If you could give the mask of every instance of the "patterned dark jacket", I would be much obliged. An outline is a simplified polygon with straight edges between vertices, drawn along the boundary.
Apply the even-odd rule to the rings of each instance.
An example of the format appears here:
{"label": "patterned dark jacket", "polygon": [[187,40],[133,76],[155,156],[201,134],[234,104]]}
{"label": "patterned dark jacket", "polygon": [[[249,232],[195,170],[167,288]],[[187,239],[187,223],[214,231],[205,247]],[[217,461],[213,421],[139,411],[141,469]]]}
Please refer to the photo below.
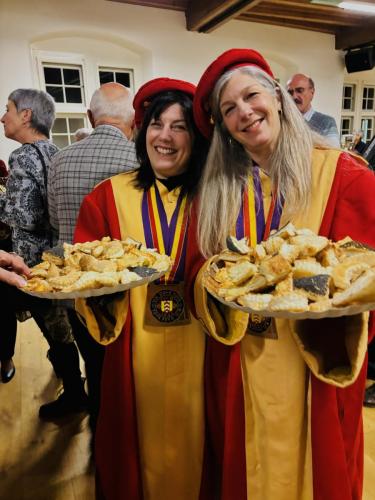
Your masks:
{"label": "patterned dark jacket", "polygon": [[[0,220],[12,227],[12,241],[13,251],[21,255],[29,266],[33,266],[41,260],[41,255],[44,249],[49,247],[51,242],[51,229],[48,221],[47,204],[47,195],[42,163],[36,150],[29,144],[25,144],[11,153],[9,160],[9,168],[10,172],[6,187],[6,193],[0,193]],[[40,151],[48,169],[52,156],[58,152],[58,148],[48,140],[41,140],[34,143]]]}
{"label": "patterned dark jacket", "polygon": [[107,178],[126,171],[138,168],[134,142],[130,141],[118,128],[110,125],[98,125],[88,137],[63,149],[53,158],[48,175],[48,195],[50,219],[51,224],[58,234],[59,243],[67,242],[72,243],[74,230],[82,200],[97,184]]}

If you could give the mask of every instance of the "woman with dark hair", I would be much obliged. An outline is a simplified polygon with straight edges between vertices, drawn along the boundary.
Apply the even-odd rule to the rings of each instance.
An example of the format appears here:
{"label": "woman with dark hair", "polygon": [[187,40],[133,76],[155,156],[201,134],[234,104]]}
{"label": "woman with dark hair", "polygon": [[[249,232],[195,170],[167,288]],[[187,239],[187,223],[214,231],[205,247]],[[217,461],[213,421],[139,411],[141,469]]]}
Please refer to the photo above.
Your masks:
{"label": "woman with dark hair", "polygon": [[139,500],[198,500],[202,473],[204,432],[203,387],[204,335],[198,322],[190,315],[184,293],[186,238],[191,201],[196,191],[207,150],[206,141],[193,123],[192,100],[195,87],[187,82],[159,77],[141,87],[134,99],[136,125],[139,129],[136,140],[136,147],[140,168],[134,172],[121,174],[101,183],[83,200],[75,232],[75,242],[91,241],[106,236],[123,240],[128,236],[173,257],[174,263],[171,271],[157,283],[139,287],[112,299],[105,316],[108,324],[108,311],[114,318],[113,331],[106,335],[98,318],[98,309],[105,306],[87,300],[76,301],[77,310],[85,318],[90,333],[100,342],[107,344],[102,377],[102,396],[96,435],[97,494],[99,498]]}
{"label": "woman with dark hair", "polygon": [[197,221],[193,219],[190,228],[193,240],[187,251],[188,279],[193,281],[199,269],[194,288],[196,314],[210,335],[206,353],[206,398],[208,421],[218,473],[217,483],[221,500],[289,500],[312,499],[349,500],[361,498],[363,471],[362,401],[366,376],[365,358],[368,333],[373,334],[368,314],[298,321],[246,313],[224,306],[211,297],[204,288],[202,277],[210,262],[203,261],[225,249],[227,236],[246,237],[252,247],[267,239],[272,229],[277,229],[290,221],[298,229],[304,228],[336,241],[347,236],[374,247],[375,206],[373,202],[375,176],[357,157],[332,149],[311,131],[285,89],[274,78],[271,68],[261,54],[251,49],[232,49],[222,54],[207,68],[198,84],[194,100],[195,120],[201,131],[212,140],[198,195]]}

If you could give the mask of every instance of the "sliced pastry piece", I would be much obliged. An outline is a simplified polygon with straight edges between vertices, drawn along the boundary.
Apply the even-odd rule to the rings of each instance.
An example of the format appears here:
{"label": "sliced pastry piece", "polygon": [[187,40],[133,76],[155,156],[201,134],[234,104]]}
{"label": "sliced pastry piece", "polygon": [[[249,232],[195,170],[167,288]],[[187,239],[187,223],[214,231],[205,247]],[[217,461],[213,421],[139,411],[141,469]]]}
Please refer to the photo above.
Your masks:
{"label": "sliced pastry piece", "polygon": [[131,271],[127,269],[124,270],[119,273],[119,282],[122,284],[127,284],[135,281],[139,281],[143,277],[150,276],[150,273],[146,274],[143,276],[139,273],[143,273],[145,271],[149,272],[150,270],[154,273],[156,272],[155,269],[147,268],[142,267],[142,268],[138,267]]}
{"label": "sliced pastry piece", "polygon": [[272,294],[254,294],[250,293],[245,295],[238,297],[237,302],[241,305],[252,309],[258,311],[267,309],[270,302],[273,298]]}
{"label": "sliced pastry piece", "polygon": [[315,312],[321,312],[326,311],[332,308],[332,299],[327,298],[327,299],[316,301],[318,302],[313,302],[309,304],[309,310]]}
{"label": "sliced pastry piece", "polygon": [[241,287],[225,288],[219,288],[217,292],[217,294],[221,297],[222,297],[227,301],[235,301],[237,298],[250,292],[252,289],[251,280],[250,282]]}
{"label": "sliced pastry piece", "polygon": [[333,297],[332,302],[334,306],[344,306],[349,304],[358,303],[375,302],[375,272],[370,269],[364,274],[351,284],[347,289],[342,292],[336,293]]}
{"label": "sliced pastry piece", "polygon": [[326,248],[321,251],[317,256],[317,260],[320,262],[323,267],[331,267],[335,266],[339,264],[339,258],[340,252],[338,248],[331,244],[329,244]]}
{"label": "sliced pastry piece", "polygon": [[325,274],[322,274],[313,276],[295,279],[293,281],[293,285],[295,290],[304,294],[309,300],[313,301],[317,301],[327,299],[329,294],[329,288],[330,276]]}
{"label": "sliced pastry piece", "polygon": [[50,261],[50,266],[47,272],[47,279],[49,279],[55,277],[60,276],[61,268],[58,267],[55,263],[51,262]]}
{"label": "sliced pastry piece", "polygon": [[375,252],[371,251],[366,251],[362,252],[359,252],[343,258],[342,261],[343,264],[353,264],[362,263],[366,264],[370,267],[375,267]]}
{"label": "sliced pastry piece", "polygon": [[[66,275],[56,277],[52,278],[49,279],[49,283],[54,289],[59,290],[71,286],[81,277],[83,273],[81,271],[75,270]],[[87,274],[89,273],[84,273]]]}
{"label": "sliced pastry piece", "polygon": [[124,254],[124,249],[122,244],[121,241],[112,241],[108,243],[104,246],[103,254],[102,252],[101,256],[102,258],[107,259],[116,259],[122,257]]}
{"label": "sliced pastry piece", "polygon": [[26,290],[38,292],[52,292],[53,290],[52,286],[45,280],[38,277],[34,277],[30,279],[29,279],[24,287]]}
{"label": "sliced pastry piece", "polygon": [[285,240],[279,236],[272,236],[267,239],[267,240],[262,242],[262,245],[265,249],[268,255],[273,255],[279,252],[280,248],[285,242]]}
{"label": "sliced pastry piece", "polygon": [[259,265],[259,273],[265,277],[267,281],[268,285],[275,284],[282,280],[291,272],[292,268],[290,264],[286,259],[279,255],[277,255],[263,260]]}
{"label": "sliced pastry piece", "polygon": [[279,311],[302,312],[308,310],[308,299],[300,294],[295,292],[293,292],[280,296],[274,296],[269,305],[269,309],[272,311]]}
{"label": "sliced pastry piece", "polygon": [[239,240],[237,239],[233,236],[228,236],[226,240],[227,248],[231,251],[244,255],[250,253],[251,249],[248,244],[248,240],[246,237]]}
{"label": "sliced pastry piece", "polygon": [[327,245],[329,240],[325,237],[316,235],[299,235],[290,238],[289,243],[293,244],[299,247],[300,251],[300,256],[315,256],[319,252],[324,249]]}
{"label": "sliced pastry piece", "polygon": [[42,261],[45,261],[53,263],[57,266],[60,267],[64,265],[64,261],[63,257],[59,256],[54,253],[46,251],[45,250],[42,254]]}
{"label": "sliced pastry piece", "polygon": [[214,262],[216,263],[225,262],[236,262],[244,260],[244,255],[234,252],[227,250],[223,251],[219,255],[214,258]]}
{"label": "sliced pastry piece", "polygon": [[341,289],[345,289],[349,287],[352,282],[354,281],[369,268],[369,265],[364,263],[353,263],[344,261],[333,268],[332,272],[332,276],[333,282],[336,287]]}
{"label": "sliced pastry piece", "polygon": [[289,244],[290,243],[284,242],[281,246],[279,250],[279,255],[283,257],[291,263],[293,263],[299,256],[300,250],[298,246]]}
{"label": "sliced pastry piece", "polygon": [[265,248],[260,244],[257,244],[254,249],[254,258],[256,262],[259,262],[263,260],[267,255]]}
{"label": "sliced pastry piece", "polygon": [[337,243],[338,247],[342,250],[343,254],[341,261],[347,257],[355,255],[359,255],[366,252],[373,251],[374,253],[375,249],[369,246],[353,240],[348,237]]}
{"label": "sliced pastry piece", "polygon": [[286,239],[296,235],[296,230],[294,226],[291,222],[289,222],[283,226],[276,231],[272,233],[271,237],[275,237],[277,236]]}
{"label": "sliced pastry piece", "polygon": [[322,266],[314,260],[308,259],[299,259],[294,262],[293,269],[293,276],[295,279],[313,276],[321,274],[330,274],[331,270]]}
{"label": "sliced pastry piece", "polygon": [[258,270],[257,266],[253,264],[248,261],[240,261],[227,269],[228,282],[236,286],[240,285],[245,282],[249,280]]}
{"label": "sliced pastry piece", "polygon": [[291,272],[285,279],[276,284],[275,289],[274,295],[283,295],[289,293],[293,291],[293,276]]}

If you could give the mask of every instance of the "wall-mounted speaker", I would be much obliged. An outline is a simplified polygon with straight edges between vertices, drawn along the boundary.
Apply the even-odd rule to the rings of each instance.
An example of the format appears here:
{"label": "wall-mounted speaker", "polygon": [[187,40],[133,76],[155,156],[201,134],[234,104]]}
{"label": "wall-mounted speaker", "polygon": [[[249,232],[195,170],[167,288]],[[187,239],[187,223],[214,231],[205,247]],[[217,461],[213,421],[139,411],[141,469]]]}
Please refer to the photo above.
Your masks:
{"label": "wall-mounted speaker", "polygon": [[374,67],[375,63],[375,47],[371,46],[372,47],[365,47],[357,49],[351,50],[345,55],[345,63],[348,73],[351,73],[361,71],[370,70]]}

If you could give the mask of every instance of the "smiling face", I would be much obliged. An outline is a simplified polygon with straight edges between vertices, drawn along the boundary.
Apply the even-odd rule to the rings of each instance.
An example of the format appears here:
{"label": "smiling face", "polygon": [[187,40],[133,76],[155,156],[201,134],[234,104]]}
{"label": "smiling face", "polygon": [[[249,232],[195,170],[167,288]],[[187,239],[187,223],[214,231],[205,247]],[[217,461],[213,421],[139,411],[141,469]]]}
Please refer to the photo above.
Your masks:
{"label": "smiling face", "polygon": [[181,174],[187,169],[192,147],[192,141],[181,105],[176,103],[169,106],[161,113],[160,117],[151,119],[147,129],[146,138],[146,147],[151,166],[157,178],[167,178]]}
{"label": "smiling face", "polygon": [[5,136],[8,138],[17,140],[18,133],[23,127],[25,123],[25,114],[26,110],[18,112],[16,106],[13,101],[9,100],[6,106],[6,111],[1,118],[1,122],[3,123]]}
{"label": "smiling face", "polygon": [[226,85],[221,95],[219,105],[224,124],[230,135],[241,144],[245,147],[255,161],[261,164],[267,161],[275,147],[280,131],[280,120],[278,111],[281,109],[279,100],[261,85],[256,79],[249,75],[237,71],[230,79]]}
{"label": "smiling face", "polygon": [[308,78],[301,74],[302,75],[295,75],[287,84],[287,88],[288,92],[292,97],[297,106],[301,113],[305,113],[311,108],[311,104],[314,94],[314,88],[312,87]]}

